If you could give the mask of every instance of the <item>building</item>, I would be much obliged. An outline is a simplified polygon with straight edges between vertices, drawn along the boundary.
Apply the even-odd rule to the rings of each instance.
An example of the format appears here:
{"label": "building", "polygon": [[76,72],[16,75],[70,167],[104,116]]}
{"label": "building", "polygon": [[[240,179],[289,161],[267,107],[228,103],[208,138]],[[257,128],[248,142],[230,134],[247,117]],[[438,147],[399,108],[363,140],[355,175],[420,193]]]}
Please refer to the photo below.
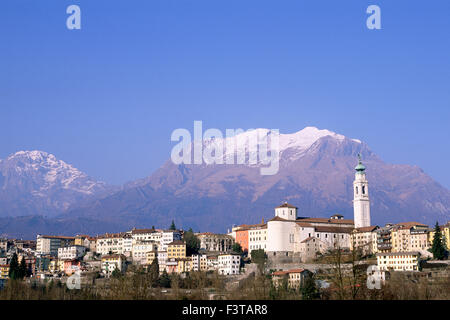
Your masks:
{"label": "building", "polygon": [[243,226],[240,226],[233,231],[233,234],[235,234],[235,242],[239,244],[241,247],[243,252],[248,252],[249,250],[249,229]]}
{"label": "building", "polygon": [[175,241],[181,241],[182,239],[182,235],[180,231],[174,230],[161,230],[160,250],[163,251],[168,251],[168,244],[169,244]]}
{"label": "building", "polygon": [[177,240],[167,244],[167,259],[182,259],[186,258],[186,243],[180,240]]}
{"label": "building", "polygon": [[65,260],[69,260],[78,259],[84,256],[86,252],[86,247],[79,245],[72,245],[74,246],[58,248],[58,259]]}
{"label": "building", "polygon": [[419,251],[426,255],[426,251],[430,246],[428,240],[428,226],[417,222],[405,222],[394,225],[391,231],[392,252],[402,252]]}
{"label": "building", "polygon": [[207,271],[209,271],[218,270],[219,266],[218,256],[207,256]]}
{"label": "building", "polygon": [[9,265],[5,264],[1,264],[3,265],[0,265],[0,279],[8,279],[9,277]]}
{"label": "building", "polygon": [[285,203],[275,209],[275,217],[267,222],[267,254],[270,259],[277,257],[288,257],[293,255],[294,251],[300,251],[295,249],[304,240],[311,237],[316,237],[332,247],[349,248],[349,243],[350,235],[354,227],[353,220],[344,219],[342,215],[334,215],[329,218],[319,218],[297,217],[297,208],[287,203]]}
{"label": "building", "polygon": [[206,271],[208,270],[207,255],[202,254],[204,255],[197,254],[199,255],[193,255],[191,256],[192,264],[192,271]]}
{"label": "building", "polygon": [[114,254],[110,255],[107,255],[103,256],[101,260],[102,262],[101,267],[102,273],[103,273],[108,276],[110,276],[116,269],[120,271],[120,272],[124,272],[126,269],[126,259],[125,255],[121,254]]}
{"label": "building", "polygon": [[296,242],[294,248],[294,253],[299,253],[301,257],[303,262],[306,262],[315,259],[319,254],[323,254],[329,250],[330,248],[329,244],[315,237],[310,237],[300,242]]}
{"label": "building", "polygon": [[73,260],[63,260],[64,265],[63,269],[65,274],[70,276],[71,275],[82,268],[81,261],[80,261],[76,259],[71,259]]}
{"label": "building", "polygon": [[159,243],[162,237],[162,232],[159,232],[155,229],[139,229],[133,228],[131,231],[132,238],[134,242],[137,241],[154,241]]}
{"label": "building", "polygon": [[376,254],[377,258],[377,265],[381,271],[419,271],[420,256],[420,252],[385,252]]}
{"label": "building", "polygon": [[365,227],[356,228],[352,231],[351,235],[350,244],[350,248],[353,252],[353,250],[360,250],[362,254],[366,255],[370,255],[378,252],[377,237],[377,232],[380,228],[377,226],[369,226]]}
{"label": "building", "polygon": [[268,238],[267,229],[267,224],[261,223],[263,224],[253,226],[248,229],[248,249],[251,257],[251,254],[252,250],[256,250],[263,249],[265,252],[267,249],[267,236]]}
{"label": "building", "polygon": [[107,233],[97,237],[96,244],[96,252],[102,255],[115,254],[123,254],[126,252],[131,252],[132,248],[132,238],[130,234],[124,233],[117,233],[111,234]]}
{"label": "building", "polygon": [[293,269],[285,271],[276,271],[272,273],[272,279],[274,286],[278,287],[283,285],[284,281],[289,288],[296,289],[302,286],[306,278],[311,276],[313,274],[309,270],[300,268],[298,269]]}
{"label": "building", "polygon": [[355,169],[356,170],[355,177],[353,184],[354,198],[353,202],[354,212],[355,228],[358,228],[371,226],[370,211],[370,202],[369,195],[368,182],[366,178],[365,167],[361,161],[361,156],[359,155],[359,162]]}
{"label": "building", "polygon": [[177,262],[177,273],[181,273],[190,272],[192,269],[192,260],[189,258],[182,258],[180,259],[175,259]]}
{"label": "building", "polygon": [[202,233],[195,234],[200,241],[200,249],[205,251],[226,252],[231,251],[234,243],[235,242],[232,236],[225,234],[216,234],[208,232]]}
{"label": "building", "polygon": [[76,237],[57,236],[41,235],[37,235],[36,246],[36,252],[42,254],[48,254],[56,256],[58,253],[58,248],[70,246],[74,244],[75,238]]}
{"label": "building", "polygon": [[148,253],[153,251],[157,251],[158,249],[158,245],[155,241],[151,240],[135,240],[132,247],[132,257],[133,263],[138,264],[147,264],[148,262]]}
{"label": "building", "polygon": [[240,255],[234,254],[222,254],[218,256],[218,270],[219,274],[224,275],[234,275],[239,274],[240,270],[240,263],[241,259]]}
{"label": "building", "polygon": [[377,252],[391,252],[392,250],[392,237],[391,232],[393,228],[393,224],[386,224],[386,226],[378,229],[376,232],[377,232]]}
{"label": "building", "polygon": [[96,245],[97,239],[93,237],[91,237],[87,235],[78,235],[75,238],[75,240],[74,244],[79,246],[83,246],[88,250],[92,252],[96,252]]}

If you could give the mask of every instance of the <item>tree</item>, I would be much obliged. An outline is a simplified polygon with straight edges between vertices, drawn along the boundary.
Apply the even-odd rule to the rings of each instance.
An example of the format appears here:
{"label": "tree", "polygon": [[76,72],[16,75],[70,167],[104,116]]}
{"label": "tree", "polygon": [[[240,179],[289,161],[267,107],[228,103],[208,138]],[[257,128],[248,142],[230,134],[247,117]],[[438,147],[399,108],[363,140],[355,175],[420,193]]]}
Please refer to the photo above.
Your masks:
{"label": "tree", "polygon": [[304,279],[301,288],[300,286],[300,291],[302,295],[302,299],[305,300],[311,300],[316,299],[320,297],[319,292],[316,286],[316,284],[314,278],[312,274],[308,274]]}
{"label": "tree", "polygon": [[9,273],[8,275],[11,280],[19,279],[20,275],[19,268],[18,258],[16,253],[14,253],[11,259],[10,264]]}
{"label": "tree", "polygon": [[152,286],[156,286],[158,284],[159,276],[159,266],[158,259],[156,256],[155,258],[152,262],[149,268],[150,280]]}
{"label": "tree", "polygon": [[20,263],[18,271],[18,275],[19,279],[22,279],[27,276],[27,272],[28,270],[27,265],[25,260],[25,256],[22,256],[22,259]]}
{"label": "tree", "polygon": [[116,278],[117,279],[121,277],[122,275],[121,271],[117,268],[115,268],[111,274],[112,279],[113,278]]}
{"label": "tree", "polygon": [[446,250],[442,241],[442,235],[438,222],[436,222],[433,241],[431,251],[433,254],[433,258],[436,259],[441,260],[445,259],[445,258],[447,254]]}
{"label": "tree", "polygon": [[166,288],[170,288],[171,286],[171,279],[166,271],[165,269],[159,279],[159,285],[162,287]]}
{"label": "tree", "polygon": [[232,247],[233,252],[238,253],[236,254],[241,254],[243,253],[242,248],[242,247],[239,243],[235,242]]}
{"label": "tree", "polygon": [[264,273],[264,266],[267,259],[267,256],[264,250],[263,249],[259,249],[257,250],[252,250],[251,253],[251,260],[258,265],[258,268],[261,273]]}
{"label": "tree", "polygon": [[176,227],[173,219],[170,227],[169,230],[176,230]]}
{"label": "tree", "polygon": [[187,256],[190,256],[194,254],[197,254],[200,248],[200,241],[195,235],[191,227],[188,231],[184,232],[183,237],[183,239],[186,244],[186,252]]}

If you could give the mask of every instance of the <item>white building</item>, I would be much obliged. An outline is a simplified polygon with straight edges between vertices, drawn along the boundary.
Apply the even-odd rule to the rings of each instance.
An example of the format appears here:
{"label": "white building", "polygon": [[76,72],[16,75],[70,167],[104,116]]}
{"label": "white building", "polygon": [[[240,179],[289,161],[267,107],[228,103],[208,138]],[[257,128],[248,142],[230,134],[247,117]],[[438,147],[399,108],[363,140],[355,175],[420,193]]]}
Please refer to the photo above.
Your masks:
{"label": "white building", "polygon": [[63,260],[69,260],[78,259],[82,257],[86,252],[86,247],[77,245],[74,245],[74,246],[58,248],[58,259]]}
{"label": "white building", "polygon": [[126,250],[131,251],[130,244],[130,235],[125,233],[121,233],[109,234],[108,233],[97,237],[96,246],[97,253],[102,255],[113,254],[123,254]]}
{"label": "white building", "polygon": [[380,270],[387,271],[419,271],[419,264],[420,252],[386,252],[384,253],[376,253],[377,259],[377,265]]}
{"label": "white building", "polygon": [[269,257],[280,256],[289,256],[298,251],[298,244],[308,238],[313,237],[319,239],[331,247],[350,248],[350,235],[354,227],[353,220],[344,219],[342,215],[334,215],[329,218],[311,218],[303,217],[297,218],[297,208],[287,203],[275,208],[275,217],[267,222],[267,253]]}
{"label": "white building", "polygon": [[102,257],[102,262],[101,267],[102,273],[103,273],[108,276],[110,276],[117,268],[120,272],[124,272],[126,268],[126,258],[124,255],[120,254],[115,254],[111,255],[106,255]]}
{"label": "white building", "polygon": [[230,254],[223,254],[218,256],[218,270],[219,274],[224,275],[232,275],[239,274],[240,266],[240,259],[241,259],[240,255]]}
{"label": "white building", "polygon": [[253,250],[257,250],[262,249],[266,251],[267,249],[267,239],[268,235],[267,228],[267,224],[262,224],[248,230],[248,249],[250,257],[251,257],[251,251]]}
{"label": "white building", "polygon": [[59,248],[68,246],[73,245],[74,241],[75,241],[75,237],[60,236],[37,235],[36,246],[36,252],[40,254],[48,254],[56,256]]}
{"label": "white building", "polygon": [[370,203],[368,186],[368,182],[366,178],[365,167],[361,161],[361,157],[359,154],[359,163],[355,168],[356,172],[355,175],[355,179],[353,183],[354,199],[353,201],[354,211],[355,228],[367,227],[371,226],[370,211]]}
{"label": "white building", "polygon": [[178,240],[182,241],[182,237],[180,232],[176,230],[165,230],[161,232],[160,249],[160,250],[165,251],[167,251],[167,246],[168,244]]}
{"label": "white building", "polygon": [[148,252],[155,251],[159,250],[158,249],[158,245],[155,241],[147,240],[137,240],[133,243],[132,248],[132,257],[133,263],[138,264],[146,264],[147,262],[147,256]]}

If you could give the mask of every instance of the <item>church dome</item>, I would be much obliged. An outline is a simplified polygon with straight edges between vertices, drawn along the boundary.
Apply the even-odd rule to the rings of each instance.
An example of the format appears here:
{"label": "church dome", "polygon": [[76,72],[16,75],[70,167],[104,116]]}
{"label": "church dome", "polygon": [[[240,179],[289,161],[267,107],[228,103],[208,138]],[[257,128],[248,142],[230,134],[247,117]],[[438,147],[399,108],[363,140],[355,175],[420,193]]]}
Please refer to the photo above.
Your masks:
{"label": "church dome", "polygon": [[358,155],[359,161],[357,166],[355,168],[356,171],[361,172],[365,171],[366,168],[365,167],[362,163],[361,159],[361,155],[359,153]]}

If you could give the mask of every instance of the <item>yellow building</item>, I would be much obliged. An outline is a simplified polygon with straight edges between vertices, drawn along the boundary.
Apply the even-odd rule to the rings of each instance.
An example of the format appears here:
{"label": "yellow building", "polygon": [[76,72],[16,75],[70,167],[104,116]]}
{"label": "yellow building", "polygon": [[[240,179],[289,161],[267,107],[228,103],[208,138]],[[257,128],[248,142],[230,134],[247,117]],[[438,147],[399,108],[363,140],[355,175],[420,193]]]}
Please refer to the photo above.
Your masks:
{"label": "yellow building", "polygon": [[391,270],[396,271],[419,271],[419,262],[420,252],[387,252],[385,253],[376,253],[377,259],[377,266],[381,269],[379,270],[387,271]]}
{"label": "yellow building", "polygon": [[186,258],[186,243],[182,241],[178,240],[172,242],[167,245],[167,258],[170,259],[174,258],[175,259],[182,259]]}
{"label": "yellow building", "polygon": [[59,272],[63,272],[64,270],[64,260],[56,259],[52,259],[49,264],[49,271],[53,273]]}
{"label": "yellow building", "polygon": [[430,246],[428,240],[428,226],[426,225],[415,222],[407,222],[395,225],[391,232],[392,240],[392,252],[402,252],[419,251],[423,251],[427,250]]}
{"label": "yellow building", "polygon": [[181,259],[177,259],[178,264],[177,267],[177,272],[180,273],[186,272],[190,272],[192,268],[192,260],[187,258],[183,258]]}
{"label": "yellow building", "polygon": [[361,250],[364,254],[369,255],[378,252],[377,241],[377,230],[380,228],[377,226],[370,226],[366,227],[355,228],[352,232],[350,239],[350,250],[355,250],[353,249]]}
{"label": "yellow building", "polygon": [[9,275],[9,265],[0,265],[0,279],[8,279]]}
{"label": "yellow building", "polygon": [[[450,223],[449,221],[446,225],[440,226],[440,228],[442,235],[442,241],[445,246],[446,244],[447,249],[450,250]],[[435,233],[433,228],[433,231],[430,231],[428,236],[429,236],[428,240],[430,244],[431,247],[434,239],[434,235]]]}
{"label": "yellow building", "polygon": [[303,269],[290,269],[292,270],[282,271],[277,271],[273,273],[272,274],[272,280],[274,284],[276,287],[282,285],[283,281],[286,281],[289,288],[299,288],[303,283],[306,277],[310,276],[312,274],[309,270]]}
{"label": "yellow building", "polygon": [[[146,263],[147,265],[151,265],[153,262],[158,256],[158,251],[154,250],[152,251],[147,252],[147,259]],[[158,260],[158,264],[161,264],[160,260],[159,262]]]}

